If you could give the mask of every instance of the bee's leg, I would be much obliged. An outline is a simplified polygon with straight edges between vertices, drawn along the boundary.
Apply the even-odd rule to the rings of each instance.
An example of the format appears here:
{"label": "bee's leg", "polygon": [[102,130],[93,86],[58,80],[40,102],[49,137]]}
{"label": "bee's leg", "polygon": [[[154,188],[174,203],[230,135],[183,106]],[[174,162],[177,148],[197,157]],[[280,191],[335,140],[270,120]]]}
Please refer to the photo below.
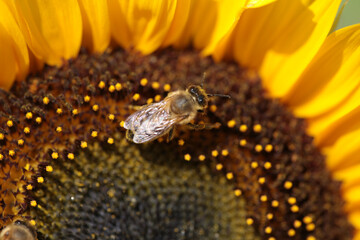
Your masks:
{"label": "bee's leg", "polygon": [[133,105],[128,105],[128,107],[130,110],[134,110],[137,111],[143,108],[145,106]]}
{"label": "bee's leg", "polygon": [[186,125],[193,129],[198,130],[209,129],[218,128],[222,125],[218,122],[213,124],[209,123],[195,124],[189,123]]}
{"label": "bee's leg", "polygon": [[126,139],[132,142],[133,142],[133,140],[134,134],[131,130],[127,129],[126,134]]}
{"label": "bee's leg", "polygon": [[173,139],[175,130],[175,126],[173,126],[169,131],[167,139],[167,142],[169,142]]}

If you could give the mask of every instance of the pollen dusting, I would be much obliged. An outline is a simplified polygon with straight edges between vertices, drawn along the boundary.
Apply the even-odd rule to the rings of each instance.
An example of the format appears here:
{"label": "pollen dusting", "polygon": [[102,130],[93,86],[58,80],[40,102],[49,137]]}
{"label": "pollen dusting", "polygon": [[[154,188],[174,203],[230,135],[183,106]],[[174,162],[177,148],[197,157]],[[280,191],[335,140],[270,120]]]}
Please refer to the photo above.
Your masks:
{"label": "pollen dusting", "polygon": [[[111,232],[118,222],[127,225],[120,211],[131,213],[129,227],[121,228],[132,232],[122,232],[135,239],[140,239],[134,234],[148,228],[152,236],[154,229],[162,229],[169,236],[185,236],[181,239],[210,239],[203,236],[209,233],[218,233],[219,239],[229,233],[251,235],[248,239],[309,239],[350,239],[352,230],[344,212],[339,183],[333,180],[325,165],[324,158],[313,144],[313,139],[306,134],[306,121],[294,117],[278,100],[269,98],[262,87],[260,78],[232,63],[215,63],[209,58],[200,58],[196,52],[167,50],[148,56],[118,50],[98,56],[90,56],[84,52],[61,68],[46,67],[42,74],[30,77],[26,82],[16,83],[10,92],[0,91],[0,162],[1,166],[0,177],[0,228],[20,218],[35,226],[39,234],[39,239],[56,239],[70,232],[81,237],[73,239],[102,238],[100,233],[110,233],[108,240],[118,233]],[[206,123],[216,127],[195,130],[185,126],[176,127],[173,140],[168,143],[166,136],[145,145],[136,145],[125,141],[124,120],[139,106],[163,100],[169,91],[184,89],[191,84],[201,84],[204,72],[206,76],[203,87],[208,94],[228,94],[231,98],[212,97],[204,113],[199,113],[194,123]],[[193,167],[199,172],[204,166],[206,173],[187,185],[188,175],[181,173],[182,167],[175,167],[178,163],[187,168]],[[231,186],[231,191],[213,190],[204,194],[213,178],[221,182],[220,186]],[[216,219],[229,219],[227,223],[230,228],[241,225],[238,229],[222,229],[220,224],[207,223]],[[218,203],[216,209],[224,214],[220,217],[210,214],[214,209],[211,204]],[[162,221],[173,224],[169,230],[155,224]],[[223,203],[230,199],[233,203],[231,210]],[[196,225],[187,225],[189,219],[196,219]],[[149,199],[143,197],[149,193],[157,193]],[[186,216],[190,205],[194,215]],[[91,199],[98,201],[95,209]],[[176,218],[175,223],[169,220],[169,216]],[[59,220],[59,215],[70,217]],[[201,215],[202,210],[211,215]],[[90,231],[100,226],[96,233]],[[155,220],[148,216],[159,216]]]}

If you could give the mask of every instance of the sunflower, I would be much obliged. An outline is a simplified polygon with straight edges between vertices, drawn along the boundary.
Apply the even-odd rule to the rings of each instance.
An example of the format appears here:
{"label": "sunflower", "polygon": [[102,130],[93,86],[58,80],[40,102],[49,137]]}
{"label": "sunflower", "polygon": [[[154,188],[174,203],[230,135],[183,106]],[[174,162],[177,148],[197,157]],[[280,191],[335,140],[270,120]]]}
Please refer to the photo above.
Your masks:
{"label": "sunflower", "polygon": [[[294,1],[282,0],[213,1],[209,0],[155,1],[129,1],[35,0],[31,1],[0,1],[0,84],[5,90],[0,90],[0,165],[0,213],[1,240],[13,236],[17,239],[166,239],[360,239],[359,182],[358,99],[359,93],[360,25],[349,26],[329,34],[341,0]],[[161,137],[153,142],[138,145],[127,141],[123,127],[125,119],[133,112],[132,106],[160,102],[168,93],[203,81],[206,92],[231,95],[231,99],[211,98],[205,113],[197,115],[194,124],[215,123],[220,127],[196,131],[180,126],[171,142]]]}

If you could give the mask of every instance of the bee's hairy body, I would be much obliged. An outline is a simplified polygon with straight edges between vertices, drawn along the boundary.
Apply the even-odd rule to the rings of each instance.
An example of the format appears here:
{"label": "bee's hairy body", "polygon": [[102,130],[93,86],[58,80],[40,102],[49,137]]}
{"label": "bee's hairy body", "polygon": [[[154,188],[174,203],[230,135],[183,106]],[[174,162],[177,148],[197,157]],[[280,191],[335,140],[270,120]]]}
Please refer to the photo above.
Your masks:
{"label": "bee's hairy body", "polygon": [[165,99],[157,103],[146,105],[138,111],[129,116],[126,120],[124,126],[127,130],[127,139],[136,143],[145,143],[156,139],[169,133],[169,141],[173,137],[173,128],[177,125],[182,125],[187,124],[196,117],[197,112],[201,112],[208,106],[208,97],[203,88],[197,85],[192,85],[185,90],[180,90],[169,93]]}

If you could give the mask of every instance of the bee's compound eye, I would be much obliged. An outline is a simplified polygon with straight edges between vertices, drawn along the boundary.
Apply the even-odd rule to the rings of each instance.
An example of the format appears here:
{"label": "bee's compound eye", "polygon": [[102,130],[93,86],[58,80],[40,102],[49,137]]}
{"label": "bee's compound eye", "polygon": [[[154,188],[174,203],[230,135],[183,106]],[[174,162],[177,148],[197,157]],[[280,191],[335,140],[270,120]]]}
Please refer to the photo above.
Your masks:
{"label": "bee's compound eye", "polygon": [[204,96],[198,96],[197,100],[200,105],[203,105],[205,103],[205,99]]}
{"label": "bee's compound eye", "polygon": [[197,91],[196,87],[191,87],[190,86],[189,91],[191,94],[196,94],[197,92]]}

